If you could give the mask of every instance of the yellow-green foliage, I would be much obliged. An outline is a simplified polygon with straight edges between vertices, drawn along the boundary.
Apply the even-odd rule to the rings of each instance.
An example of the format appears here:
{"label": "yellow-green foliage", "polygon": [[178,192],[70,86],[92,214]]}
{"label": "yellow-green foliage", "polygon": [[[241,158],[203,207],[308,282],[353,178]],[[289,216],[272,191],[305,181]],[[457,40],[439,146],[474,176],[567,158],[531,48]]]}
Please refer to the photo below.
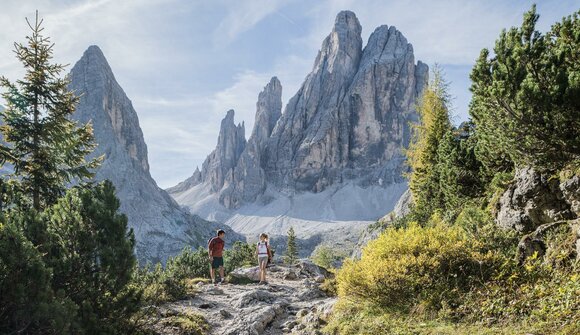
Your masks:
{"label": "yellow-green foliage", "polygon": [[378,239],[371,241],[364,250],[360,261],[347,261],[338,274],[338,291],[341,298],[367,301],[392,310],[409,311],[414,309],[435,311],[447,304],[455,305],[460,292],[466,291],[475,283],[489,277],[499,260],[492,252],[481,253],[482,243],[472,239],[459,227],[445,225],[435,216],[426,228],[412,222],[407,229],[387,229]]}
{"label": "yellow-green foliage", "polygon": [[183,334],[196,335],[202,335],[209,334],[210,327],[204,317],[198,314],[189,312],[182,312],[165,320],[165,325],[177,327]]}
{"label": "yellow-green foliage", "polygon": [[425,89],[417,107],[420,118],[420,123],[413,126],[413,138],[406,153],[407,157],[407,163],[413,172],[409,175],[409,186],[413,193],[413,197],[416,208],[421,209],[422,213],[418,213],[422,219],[426,219],[441,202],[441,190],[439,186],[439,176],[436,169],[438,157],[438,147],[445,134],[451,129],[451,123],[449,119],[449,95],[447,91],[447,84],[444,80],[440,69],[436,67],[433,71],[433,78],[426,89]]}

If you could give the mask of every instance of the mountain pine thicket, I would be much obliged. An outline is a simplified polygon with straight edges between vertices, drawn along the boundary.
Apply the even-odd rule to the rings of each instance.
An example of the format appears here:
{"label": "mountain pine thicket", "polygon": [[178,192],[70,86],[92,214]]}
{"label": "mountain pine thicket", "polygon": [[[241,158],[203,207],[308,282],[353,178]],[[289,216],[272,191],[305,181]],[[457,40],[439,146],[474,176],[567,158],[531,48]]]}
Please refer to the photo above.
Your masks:
{"label": "mountain pine thicket", "polygon": [[535,252],[522,262],[518,243],[523,233],[499,228],[494,220],[498,199],[512,181],[515,170],[528,167],[562,183],[580,174],[580,12],[565,17],[544,34],[534,30],[538,17],[534,6],[524,17],[522,26],[503,31],[496,42],[493,55],[484,48],[471,73],[473,97],[470,106],[471,120],[456,128],[451,126],[447,93],[440,71],[435,73],[417,108],[421,120],[407,154],[412,171],[409,177],[413,200],[410,214],[391,223],[379,237],[363,249],[361,260],[348,260],[338,272],[337,285],[339,300],[325,332],[333,334],[478,334],[499,333],[580,334],[580,278],[574,221],[565,221],[546,233],[542,241],[548,249],[544,255]]}

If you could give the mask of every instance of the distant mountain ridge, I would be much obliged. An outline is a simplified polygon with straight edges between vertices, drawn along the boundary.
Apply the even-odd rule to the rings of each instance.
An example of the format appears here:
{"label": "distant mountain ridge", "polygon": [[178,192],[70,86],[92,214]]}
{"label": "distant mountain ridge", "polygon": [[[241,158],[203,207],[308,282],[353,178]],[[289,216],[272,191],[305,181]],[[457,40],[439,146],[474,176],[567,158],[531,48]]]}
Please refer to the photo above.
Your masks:
{"label": "distant mountain ridge", "polygon": [[360,24],[354,12],[345,11],[338,13],[331,34],[323,41],[312,70],[298,91],[290,100],[282,114],[281,84],[275,76],[258,96],[256,120],[251,137],[246,142],[243,124],[234,124],[234,111],[230,110],[222,121],[217,146],[204,162],[201,170],[197,169],[191,177],[167,190],[178,202],[206,219],[224,221],[238,231],[251,236],[263,230],[283,235],[289,226],[297,226],[299,235],[306,239],[324,232],[354,235],[367,223],[374,221],[392,210],[396,202],[407,187],[403,174],[405,170],[403,148],[408,146],[411,136],[410,124],[418,120],[414,104],[428,82],[428,66],[419,61],[415,63],[412,46],[395,27],[381,26],[374,30],[363,50]]}

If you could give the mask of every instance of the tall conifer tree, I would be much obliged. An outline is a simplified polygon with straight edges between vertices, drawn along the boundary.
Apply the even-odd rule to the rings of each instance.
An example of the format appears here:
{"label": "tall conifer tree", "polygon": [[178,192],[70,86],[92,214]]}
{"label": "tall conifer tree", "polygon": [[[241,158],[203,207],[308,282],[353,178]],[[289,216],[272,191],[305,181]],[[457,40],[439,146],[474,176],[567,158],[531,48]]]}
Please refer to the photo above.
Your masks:
{"label": "tall conifer tree", "polygon": [[55,202],[58,197],[63,194],[66,185],[76,179],[88,178],[92,176],[91,169],[98,166],[98,158],[86,162],[85,158],[94,148],[91,124],[80,125],[70,119],[75,110],[78,99],[68,88],[69,81],[59,76],[66,66],[59,64],[52,64],[53,46],[48,37],[43,36],[42,22],[36,12],[36,19],[33,25],[26,19],[32,33],[27,39],[27,44],[15,43],[15,54],[25,69],[25,76],[13,83],[4,77],[0,78],[0,85],[5,91],[2,95],[7,104],[6,109],[0,113],[4,123],[0,129],[7,145],[0,146],[0,162],[8,162],[14,167],[14,179],[18,179],[21,190],[32,199],[32,207],[39,210]]}

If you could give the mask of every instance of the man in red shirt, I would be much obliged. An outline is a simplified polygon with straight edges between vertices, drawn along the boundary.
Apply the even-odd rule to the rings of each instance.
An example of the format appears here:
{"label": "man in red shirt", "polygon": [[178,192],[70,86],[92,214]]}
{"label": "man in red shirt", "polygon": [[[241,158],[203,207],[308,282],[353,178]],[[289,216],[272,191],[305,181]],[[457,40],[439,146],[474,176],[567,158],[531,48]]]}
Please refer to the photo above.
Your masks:
{"label": "man in red shirt", "polygon": [[212,238],[208,243],[208,249],[209,259],[211,263],[210,270],[211,279],[213,284],[217,285],[215,278],[215,269],[219,269],[220,275],[220,279],[219,283],[224,283],[223,251],[225,244],[224,238],[225,236],[225,231],[221,229],[217,231],[217,236]]}

